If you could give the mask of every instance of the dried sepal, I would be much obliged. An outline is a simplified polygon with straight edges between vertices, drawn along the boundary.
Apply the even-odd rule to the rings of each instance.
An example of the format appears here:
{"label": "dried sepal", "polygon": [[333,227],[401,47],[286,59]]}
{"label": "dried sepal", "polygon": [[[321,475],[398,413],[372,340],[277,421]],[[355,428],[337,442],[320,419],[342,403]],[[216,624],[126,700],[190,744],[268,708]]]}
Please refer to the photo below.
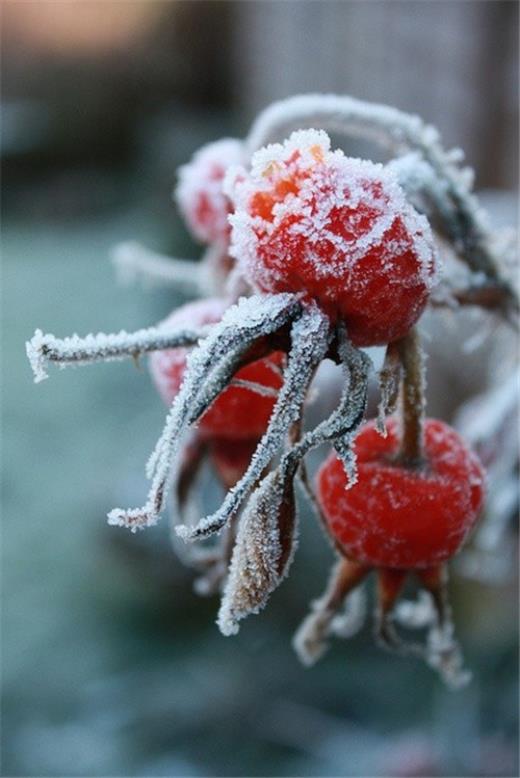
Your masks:
{"label": "dried sepal", "polygon": [[277,399],[268,427],[257,448],[246,472],[234,488],[229,491],[220,509],[213,514],[201,520],[195,529],[181,527],[177,528],[178,534],[186,540],[193,540],[211,535],[221,530],[253,488],[274,456],[281,447],[292,425],[300,418],[303,404],[314,373],[327,351],[329,343],[330,326],[327,317],[315,306],[309,306],[293,324],[291,331],[291,348],[284,374],[284,382]]}
{"label": "dried sepal", "polygon": [[277,331],[298,313],[301,306],[296,296],[289,294],[280,294],[243,298],[234,306],[226,310],[221,321],[213,326],[208,335],[188,357],[184,382],[170,409],[161,435],[147,465],[147,475],[152,481],[147,500],[143,507],[129,510],[117,508],[108,513],[109,524],[130,527],[133,531],[156,523],[164,507],[173,462],[179,451],[188,428],[196,422],[213,401],[229,383],[248,350],[259,338]]}
{"label": "dried sepal", "polygon": [[60,339],[49,333],[45,334],[38,329],[31,340],[26,343],[26,352],[34,374],[35,384],[49,377],[46,368],[48,363],[55,363],[61,368],[72,365],[80,365],[121,360],[131,358],[136,360],[144,353],[172,348],[193,346],[208,333],[205,327],[197,330],[185,328],[172,332],[157,327],[153,327],[130,333],[122,330],[118,333],[104,333],[90,334],[82,338],[76,335]]}
{"label": "dried sepal", "polygon": [[326,590],[321,598],[311,603],[311,612],[301,624],[293,639],[293,647],[302,663],[307,666],[311,666],[317,662],[327,650],[329,646],[328,640],[336,631],[338,625],[337,614],[343,606],[349,593],[355,589],[369,572],[369,568],[345,558],[340,558],[332,570],[330,579]]}
{"label": "dried sepal", "polygon": [[294,472],[278,468],[266,476],[252,495],[240,519],[237,536],[218,619],[218,625],[224,636],[238,633],[238,622],[250,614],[258,613],[265,605],[269,596],[277,587],[286,575],[294,554],[297,536],[297,517],[293,484]]}
{"label": "dried sepal", "polygon": [[[404,602],[396,605],[397,598],[404,584],[406,575],[404,571],[390,570],[379,570],[378,605],[376,616],[376,638],[382,647],[394,653],[404,656],[414,656],[424,661],[438,673],[447,686],[453,689],[461,688],[469,683],[472,674],[464,667],[463,656],[458,642],[455,637],[452,616],[447,594],[447,568],[443,566],[421,570],[418,575],[425,589],[417,603]],[[425,644],[403,639],[394,628],[394,621],[413,629],[428,627]]]}
{"label": "dried sepal", "polygon": [[379,373],[380,401],[378,405],[377,423],[377,428],[381,435],[386,437],[387,433],[386,426],[386,418],[395,412],[399,394],[399,390],[402,374],[402,366],[398,350],[394,342],[387,346],[383,365]]}

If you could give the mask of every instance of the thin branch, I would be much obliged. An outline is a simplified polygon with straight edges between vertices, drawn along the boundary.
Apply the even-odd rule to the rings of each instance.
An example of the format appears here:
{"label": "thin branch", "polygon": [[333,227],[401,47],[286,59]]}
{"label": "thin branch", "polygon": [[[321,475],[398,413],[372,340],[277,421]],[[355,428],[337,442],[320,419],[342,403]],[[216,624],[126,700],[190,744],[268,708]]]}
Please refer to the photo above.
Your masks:
{"label": "thin branch", "polygon": [[32,339],[26,343],[26,350],[34,375],[35,383],[41,382],[48,377],[46,367],[47,363],[54,363],[62,367],[120,360],[131,358],[136,359],[143,353],[179,347],[188,347],[194,345],[207,334],[207,327],[198,330],[186,329],[171,332],[160,327],[153,327],[130,333],[122,330],[118,333],[108,334],[104,333],[90,334],[83,338],[75,335],[60,340],[50,333],[46,334],[37,329]]}

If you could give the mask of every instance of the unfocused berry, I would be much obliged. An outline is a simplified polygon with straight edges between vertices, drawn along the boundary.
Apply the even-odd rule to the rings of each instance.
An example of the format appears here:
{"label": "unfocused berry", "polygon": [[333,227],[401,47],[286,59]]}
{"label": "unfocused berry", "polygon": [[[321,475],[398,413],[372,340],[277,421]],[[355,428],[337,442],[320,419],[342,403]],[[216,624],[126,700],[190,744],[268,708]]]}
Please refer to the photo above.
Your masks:
{"label": "unfocused berry", "polygon": [[[199,432],[207,437],[238,440],[248,440],[261,437],[266,430],[276,399],[276,393],[283,383],[281,368],[284,358],[282,352],[275,352],[269,356],[248,364],[237,372],[233,379],[252,385],[229,385],[216,399],[200,419],[198,426]],[[189,351],[183,347],[153,353],[150,357],[150,369],[155,384],[165,403],[169,405],[177,395],[182,384]],[[183,327],[197,327],[219,322],[228,304],[216,297],[187,304],[176,310],[160,326],[174,330]]]}
{"label": "unfocused berry", "polygon": [[355,445],[358,467],[358,481],[349,489],[343,465],[335,454],[330,455],[319,471],[317,478],[317,494],[330,532],[344,550],[348,558],[370,566],[409,569],[433,566],[448,559],[458,551],[476,521],[484,497],[484,470],[476,455],[472,453],[457,432],[443,422],[432,419],[426,420],[424,430],[424,446],[425,462],[421,468],[409,469],[402,466],[397,459],[400,441],[397,422],[392,419],[388,424],[388,434],[385,439],[378,432],[373,422],[367,423],[358,434]]}
{"label": "unfocused berry", "polygon": [[331,317],[345,320],[350,338],[355,345],[367,346],[388,343],[403,336],[419,317],[426,303],[436,270],[436,257],[431,230],[425,217],[419,215],[409,203],[393,174],[379,164],[346,157],[341,150],[331,152],[328,135],[321,131],[307,130],[293,133],[287,142],[266,147],[253,156],[251,173],[237,168],[229,172],[224,186],[234,204],[235,213],[229,218],[232,225],[232,255],[242,264],[244,275],[260,290],[271,292],[300,292],[318,302]]}
{"label": "unfocused berry", "polygon": [[204,146],[195,153],[191,161],[179,169],[179,179],[175,194],[178,207],[194,237],[203,243],[223,243],[228,241],[230,229],[228,218],[231,208],[230,201],[223,191],[223,180],[228,168],[243,161],[243,145],[239,140],[226,138]]}

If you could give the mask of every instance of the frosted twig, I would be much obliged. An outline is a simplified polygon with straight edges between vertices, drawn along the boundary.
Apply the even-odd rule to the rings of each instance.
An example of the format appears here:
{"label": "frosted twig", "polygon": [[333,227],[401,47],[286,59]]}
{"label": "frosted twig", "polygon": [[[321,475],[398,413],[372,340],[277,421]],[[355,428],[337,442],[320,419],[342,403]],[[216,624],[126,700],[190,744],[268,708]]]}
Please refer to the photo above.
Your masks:
{"label": "frosted twig", "polygon": [[196,296],[200,293],[203,286],[201,268],[200,263],[184,259],[172,258],[153,251],[135,241],[125,241],[115,246],[111,252],[111,258],[116,270],[117,276],[120,281],[127,284],[140,280],[144,282],[146,286],[172,286],[191,296]]}
{"label": "frosted twig", "polygon": [[[411,151],[418,152],[426,164],[421,170],[422,180],[415,183],[416,193],[424,189],[433,203],[444,232],[454,244],[458,252],[473,270],[482,271],[491,279],[503,287],[505,301],[509,307],[518,310],[518,301],[511,287],[502,277],[500,267],[501,258],[492,246],[492,235],[488,228],[484,214],[471,190],[472,178],[470,171],[459,168],[461,156],[459,151],[446,152],[441,145],[439,133],[433,126],[427,125],[418,117],[385,105],[367,103],[348,96],[315,94],[308,94],[292,97],[272,104],[259,115],[253,124],[247,139],[247,146],[251,153],[270,142],[285,137],[293,129],[312,126],[369,139],[399,154]],[[410,181],[410,164],[401,169],[401,180],[407,177]]]}
{"label": "frosted twig", "polygon": [[129,527],[134,531],[156,523],[163,509],[173,461],[178,453],[184,434],[189,426],[195,423],[212,402],[229,382],[247,351],[258,338],[277,331],[300,311],[300,305],[295,295],[281,294],[242,298],[237,305],[227,309],[221,321],[213,326],[208,335],[188,357],[184,382],[167,416],[164,428],[149,462],[148,474],[153,481],[144,507],[129,510],[113,509],[108,516],[110,524]]}
{"label": "frosted twig", "polygon": [[251,490],[281,445],[291,426],[301,416],[301,410],[310,383],[317,367],[324,357],[329,345],[330,324],[328,319],[315,305],[304,309],[300,318],[293,323],[291,334],[291,347],[286,368],[284,372],[284,382],[277,399],[268,427],[257,448],[246,472],[234,488],[229,491],[220,509],[214,514],[203,519],[195,529],[181,527],[177,528],[178,534],[186,540],[193,540],[218,532],[236,511],[240,504]]}
{"label": "frosted twig", "polygon": [[47,378],[46,364],[52,362],[62,367],[120,360],[128,358],[136,359],[144,353],[172,348],[193,346],[208,333],[204,327],[198,330],[186,329],[170,332],[163,328],[153,327],[130,333],[122,330],[118,333],[108,334],[104,333],[90,334],[82,338],[76,335],[60,339],[49,333],[45,334],[40,330],[36,330],[32,339],[26,343],[26,351],[37,383]]}

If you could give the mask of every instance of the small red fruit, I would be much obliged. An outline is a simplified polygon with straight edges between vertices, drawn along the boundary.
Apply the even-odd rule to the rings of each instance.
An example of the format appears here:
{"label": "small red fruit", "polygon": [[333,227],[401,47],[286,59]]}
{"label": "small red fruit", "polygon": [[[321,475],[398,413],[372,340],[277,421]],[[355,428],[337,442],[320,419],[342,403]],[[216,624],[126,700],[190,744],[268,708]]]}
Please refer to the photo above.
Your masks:
{"label": "small red fruit", "polygon": [[175,197],[180,211],[194,237],[203,243],[227,243],[229,239],[230,227],[228,223],[228,216],[231,210],[230,201],[223,191],[223,180],[228,168],[242,162],[244,155],[242,142],[231,138],[224,139],[205,145],[195,153],[191,161],[179,169],[179,180],[175,193]]}
{"label": "small red fruit", "polygon": [[477,519],[484,497],[484,471],[480,462],[456,431],[439,420],[427,419],[424,428],[424,447],[425,463],[419,469],[408,469],[397,461],[400,441],[397,422],[393,419],[387,423],[388,434],[386,439],[379,434],[373,421],[364,425],[354,441],[358,467],[358,481],[349,489],[343,465],[335,454],[331,454],[319,470],[317,477],[317,493],[329,530],[348,558],[372,567],[414,569],[434,566],[452,557],[460,548]]}
{"label": "small red fruit", "polygon": [[[259,385],[266,390],[264,395],[244,385],[230,385],[220,394],[200,419],[198,426],[199,433],[206,437],[239,440],[259,439],[266,430],[276,399],[276,394],[283,382],[281,370],[284,358],[283,352],[276,352],[247,365],[237,372],[234,379]],[[182,384],[189,351],[183,347],[151,353],[150,368],[153,380],[164,402],[169,405],[177,395]],[[212,298],[186,304],[173,312],[162,324],[162,328],[198,327],[219,322],[228,305],[224,300]]]}
{"label": "small red fruit", "polygon": [[268,146],[254,155],[250,174],[241,169],[229,172],[225,187],[233,203],[231,253],[242,265],[245,277],[260,290],[271,292],[299,292],[316,301],[334,319],[339,317],[345,321],[351,342],[359,346],[384,344],[404,336],[424,309],[435,274],[436,257],[432,234],[426,218],[418,214],[408,202],[394,175],[381,165],[346,157],[341,150],[330,152],[330,139],[324,131],[307,130],[293,133],[285,143]]}

